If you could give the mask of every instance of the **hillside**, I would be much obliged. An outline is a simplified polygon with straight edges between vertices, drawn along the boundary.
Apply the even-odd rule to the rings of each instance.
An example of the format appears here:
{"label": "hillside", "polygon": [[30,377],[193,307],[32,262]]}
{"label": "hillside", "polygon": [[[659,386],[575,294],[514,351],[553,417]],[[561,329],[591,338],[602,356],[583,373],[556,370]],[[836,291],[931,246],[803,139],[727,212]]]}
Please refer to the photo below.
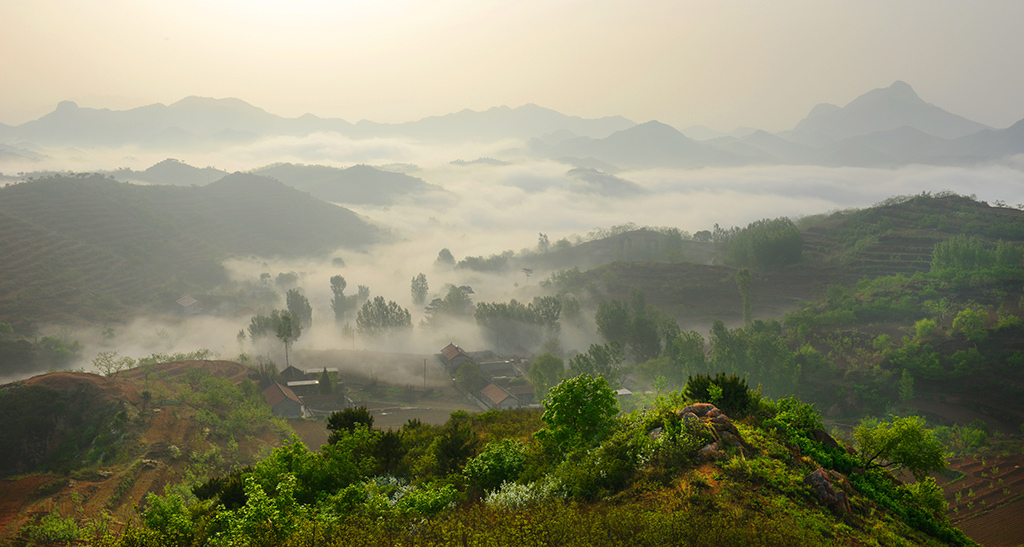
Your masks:
{"label": "hillside", "polygon": [[176,299],[198,288],[210,288],[226,279],[219,262],[229,255],[304,256],[341,247],[358,247],[378,241],[385,233],[348,210],[321,201],[271,180],[252,175],[233,174],[205,187],[139,186],[115,182],[97,175],[59,176],[10,185],[0,190],[0,242],[5,258],[0,264],[0,319],[75,317],[88,320],[106,320],[121,315],[125,307],[170,308]]}
{"label": "hillside", "polygon": [[[410,421],[399,432],[374,429],[372,418],[355,409],[342,416],[353,421],[351,428],[337,427],[330,444],[318,449],[290,441],[247,468],[236,468],[222,475],[191,475],[181,487],[154,477],[186,467],[175,451],[196,453],[187,440],[175,445],[155,443],[134,452],[143,457],[112,476],[103,469],[45,482],[27,477],[0,485],[9,494],[37,484],[34,494],[53,510],[28,516],[32,524],[20,530],[21,539],[59,537],[85,544],[103,536],[108,545],[200,545],[219,534],[236,544],[255,542],[284,546],[309,544],[440,545],[544,544],[555,545],[862,545],[867,544],[974,545],[948,522],[934,488],[908,486],[881,469],[864,467],[860,455],[827,435],[812,408],[795,400],[729,399],[727,414],[712,404],[695,403],[676,392],[656,401],[648,409],[618,416],[613,392],[600,380],[591,387],[587,378],[564,389],[582,388],[581,401],[609,398],[611,404],[592,414],[562,419],[533,410],[494,411],[476,415],[456,411],[442,427]],[[188,414],[190,401],[181,406],[154,397],[149,411],[141,411],[131,422],[150,422],[147,436],[167,413]],[[159,491],[161,483],[172,486],[164,494],[147,498],[136,518],[124,509],[141,491]],[[193,454],[189,471],[225,469]],[[104,498],[114,517],[105,519],[90,510]],[[179,426],[180,434],[201,446],[214,444]],[[9,516],[20,498],[8,496],[3,507]],[[215,439],[221,430],[211,426],[208,438]],[[9,525],[4,534],[10,537],[19,530]]]}
{"label": "hillside", "polygon": [[150,492],[163,492],[164,486],[177,484],[189,474],[223,473],[235,465],[248,463],[266,446],[277,446],[291,431],[283,422],[273,420],[255,385],[248,380],[249,370],[236,363],[221,361],[182,361],[145,365],[112,378],[83,373],[50,373],[0,387],[0,402],[6,419],[0,424],[0,439],[5,445],[0,464],[0,537],[11,538],[28,521],[53,509],[82,518],[99,518],[105,514],[114,531],[135,518],[135,510]]}

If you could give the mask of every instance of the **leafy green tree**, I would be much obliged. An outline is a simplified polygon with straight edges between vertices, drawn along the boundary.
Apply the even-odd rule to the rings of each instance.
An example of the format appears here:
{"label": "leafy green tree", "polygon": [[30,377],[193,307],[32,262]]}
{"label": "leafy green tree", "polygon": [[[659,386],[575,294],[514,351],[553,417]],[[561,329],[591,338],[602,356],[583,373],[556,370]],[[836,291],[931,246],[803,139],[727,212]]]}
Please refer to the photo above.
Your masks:
{"label": "leafy green tree", "polygon": [[551,389],[544,403],[545,409],[542,418],[547,427],[537,433],[542,441],[550,441],[564,452],[568,452],[577,447],[597,443],[611,432],[615,416],[619,411],[615,394],[604,377],[586,374],[565,379]]}
{"label": "leafy green tree", "polygon": [[962,334],[976,344],[983,342],[987,339],[988,333],[985,327],[985,316],[983,312],[974,308],[966,308],[958,313],[952,324],[954,333]]}
{"label": "leafy green tree", "polygon": [[292,317],[298,320],[303,327],[307,328],[311,326],[312,318],[312,308],[307,298],[303,295],[299,289],[294,288],[287,291],[286,296],[286,306]]}
{"label": "leafy green tree", "polygon": [[418,305],[422,305],[425,303],[429,288],[425,273],[420,273],[411,280],[411,293],[413,302]]}
{"label": "leafy green tree", "polygon": [[854,431],[854,438],[859,447],[864,468],[891,468],[895,470],[905,469],[912,473],[917,481],[922,481],[929,473],[945,470],[946,466],[944,446],[930,430],[926,429],[922,418],[914,416],[900,418],[894,416],[891,422],[882,422],[874,418],[865,419]]}
{"label": "leafy green tree", "polygon": [[356,322],[359,333],[365,336],[377,337],[398,330],[411,329],[411,316],[408,310],[403,308],[393,301],[385,301],[383,297],[378,296],[364,303],[357,313]]}
{"label": "leafy green tree", "polygon": [[565,375],[564,361],[560,358],[550,353],[544,353],[536,358],[531,364],[528,373],[528,378],[534,387],[535,399],[541,401],[546,398],[550,388],[558,383]]}

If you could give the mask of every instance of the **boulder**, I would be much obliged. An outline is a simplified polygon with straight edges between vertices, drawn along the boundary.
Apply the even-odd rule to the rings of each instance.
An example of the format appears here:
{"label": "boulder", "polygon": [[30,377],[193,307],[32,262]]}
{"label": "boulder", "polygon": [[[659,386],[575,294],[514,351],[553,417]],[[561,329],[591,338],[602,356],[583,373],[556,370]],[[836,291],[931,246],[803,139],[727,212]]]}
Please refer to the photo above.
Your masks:
{"label": "boulder", "polygon": [[849,489],[849,484],[845,476],[837,472],[819,468],[806,476],[804,480],[812,489],[812,493],[818,501],[838,515],[842,516],[851,513],[851,508],[847,494],[842,488],[837,488],[837,484]]}
{"label": "boulder", "polygon": [[826,447],[841,451],[845,451],[834,438],[829,435],[826,431],[819,429],[815,429],[810,432],[812,438]]}
{"label": "boulder", "polygon": [[747,447],[739,431],[727,416],[711,403],[698,403],[684,408],[678,413],[682,421],[686,424],[700,423],[705,424],[714,430],[716,441],[708,444],[699,450],[697,456],[701,461],[718,460],[729,458],[725,450],[731,447],[738,448],[741,452]]}

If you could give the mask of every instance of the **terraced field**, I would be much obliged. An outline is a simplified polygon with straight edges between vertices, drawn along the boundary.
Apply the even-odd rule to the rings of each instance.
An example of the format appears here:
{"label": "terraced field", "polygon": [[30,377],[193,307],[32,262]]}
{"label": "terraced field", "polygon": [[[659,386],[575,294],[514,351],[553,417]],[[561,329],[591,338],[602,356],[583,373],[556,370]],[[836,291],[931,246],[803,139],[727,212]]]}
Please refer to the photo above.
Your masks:
{"label": "terraced field", "polygon": [[944,490],[949,507],[948,517],[970,537],[985,547],[1017,546],[1024,543],[1024,455],[1017,454],[1012,456],[973,456],[953,458],[949,468],[955,472],[963,473],[963,477],[951,482],[947,479],[938,480]]}

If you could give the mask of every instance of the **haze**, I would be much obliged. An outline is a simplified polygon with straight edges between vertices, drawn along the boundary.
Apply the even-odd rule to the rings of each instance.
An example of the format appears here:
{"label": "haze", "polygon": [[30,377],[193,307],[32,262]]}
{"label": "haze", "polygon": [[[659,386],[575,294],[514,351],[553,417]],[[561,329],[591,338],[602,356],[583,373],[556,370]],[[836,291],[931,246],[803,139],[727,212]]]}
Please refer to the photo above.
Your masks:
{"label": "haze", "polygon": [[0,122],[15,125],[39,117],[65,99],[93,108],[125,109],[159,102],[169,104],[185,96],[238,97],[290,118],[307,113],[356,121],[402,122],[459,110],[534,103],[583,118],[621,115],[639,122],[656,119],[680,129],[699,124],[724,132],[743,125],[773,131],[788,129],[818,102],[845,104],[866,90],[904,80],[912,83],[925,100],[987,125],[1001,129],[1024,117],[1024,74],[1012,60],[1024,47],[1018,23],[1024,19],[1024,4],[1010,0],[955,2],[874,0],[852,3],[785,0],[776,2],[646,1],[587,3],[565,0],[546,2],[395,1],[295,2],[254,1],[106,2],[40,0],[0,3],[1,50]]}

